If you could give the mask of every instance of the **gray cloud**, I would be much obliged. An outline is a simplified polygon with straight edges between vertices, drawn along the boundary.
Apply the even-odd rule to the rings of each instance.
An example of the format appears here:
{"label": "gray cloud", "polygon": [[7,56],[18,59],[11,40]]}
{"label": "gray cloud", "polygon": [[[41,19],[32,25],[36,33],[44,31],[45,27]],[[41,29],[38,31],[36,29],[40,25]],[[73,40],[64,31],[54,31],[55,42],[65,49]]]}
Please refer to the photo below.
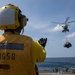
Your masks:
{"label": "gray cloud", "polygon": [[75,36],[75,32],[72,33],[68,35],[64,37],[67,37],[69,39],[74,38]]}
{"label": "gray cloud", "polygon": [[62,28],[59,24],[52,29],[50,30],[54,32],[62,30]]}

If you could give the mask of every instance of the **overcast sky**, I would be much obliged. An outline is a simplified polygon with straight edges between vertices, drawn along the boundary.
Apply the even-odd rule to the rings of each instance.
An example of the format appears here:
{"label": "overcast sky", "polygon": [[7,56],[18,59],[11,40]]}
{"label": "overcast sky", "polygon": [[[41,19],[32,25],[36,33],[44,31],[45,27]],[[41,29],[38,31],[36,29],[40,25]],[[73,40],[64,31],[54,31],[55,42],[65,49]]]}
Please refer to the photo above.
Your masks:
{"label": "overcast sky", "polygon": [[[65,21],[67,17],[70,17],[68,21],[68,22],[74,20],[75,20],[75,0],[0,0],[0,7],[1,7],[10,3],[15,5],[19,7],[21,9],[22,13],[22,14],[26,15],[29,19],[29,20],[26,27],[24,29],[24,35],[26,35],[31,36],[34,40],[39,41],[37,40],[43,37],[44,38],[48,38],[48,40],[45,50],[46,48],[47,53],[47,57],[75,57],[75,23],[70,23],[69,30],[70,28],[70,32],[62,33],[62,28],[59,24],[51,23],[54,22],[61,22],[61,23]],[[64,45],[66,41],[66,36],[68,39],[68,41],[72,43],[72,47],[71,47],[68,49],[63,47],[63,45]],[[0,34],[2,34],[2,31],[0,31]]]}

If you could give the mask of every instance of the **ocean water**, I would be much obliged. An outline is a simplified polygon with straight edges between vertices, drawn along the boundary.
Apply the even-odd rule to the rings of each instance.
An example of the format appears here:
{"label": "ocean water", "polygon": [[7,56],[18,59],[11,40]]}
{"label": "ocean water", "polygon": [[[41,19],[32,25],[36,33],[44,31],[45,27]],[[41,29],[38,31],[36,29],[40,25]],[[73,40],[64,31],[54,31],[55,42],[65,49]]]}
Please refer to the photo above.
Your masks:
{"label": "ocean water", "polygon": [[69,68],[74,67],[75,67],[75,57],[64,57],[62,58],[46,58],[46,60],[45,61],[41,63],[37,63],[38,69],[41,70],[52,70],[56,68],[61,69]]}

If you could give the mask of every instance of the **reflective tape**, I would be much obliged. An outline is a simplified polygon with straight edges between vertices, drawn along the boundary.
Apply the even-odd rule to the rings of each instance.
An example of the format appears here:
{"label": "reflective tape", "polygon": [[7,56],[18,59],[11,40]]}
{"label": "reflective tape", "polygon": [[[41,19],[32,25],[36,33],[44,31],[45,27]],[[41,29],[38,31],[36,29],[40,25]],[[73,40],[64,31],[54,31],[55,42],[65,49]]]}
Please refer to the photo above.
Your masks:
{"label": "reflective tape", "polygon": [[17,50],[23,50],[24,48],[24,44],[12,43],[0,43],[0,49],[4,49]]}

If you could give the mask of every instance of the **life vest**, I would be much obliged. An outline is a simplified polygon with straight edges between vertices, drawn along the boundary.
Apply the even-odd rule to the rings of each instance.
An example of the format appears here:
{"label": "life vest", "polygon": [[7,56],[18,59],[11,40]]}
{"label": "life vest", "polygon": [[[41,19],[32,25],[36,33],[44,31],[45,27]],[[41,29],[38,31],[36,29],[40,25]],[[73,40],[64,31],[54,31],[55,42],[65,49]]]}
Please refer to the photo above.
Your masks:
{"label": "life vest", "polygon": [[17,35],[9,33],[6,33],[0,36],[0,75],[35,75],[34,64],[33,65],[32,54],[32,39],[30,37],[21,35]]}

